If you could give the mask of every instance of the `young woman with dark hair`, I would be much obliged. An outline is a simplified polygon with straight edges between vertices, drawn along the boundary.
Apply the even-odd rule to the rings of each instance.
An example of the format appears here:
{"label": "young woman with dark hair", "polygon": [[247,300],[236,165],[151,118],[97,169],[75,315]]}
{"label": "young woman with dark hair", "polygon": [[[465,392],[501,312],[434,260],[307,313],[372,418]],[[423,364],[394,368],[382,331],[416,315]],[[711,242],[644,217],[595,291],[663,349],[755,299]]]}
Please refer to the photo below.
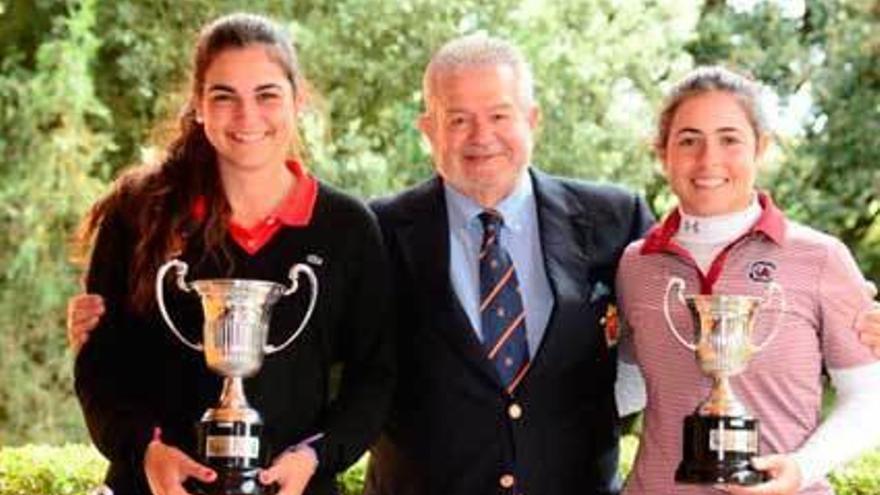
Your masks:
{"label": "young woman with dark hair", "polygon": [[[295,345],[264,360],[262,369],[244,383],[249,400],[265,419],[264,439],[276,455],[260,474],[260,483],[278,485],[284,495],[335,493],[334,475],[358,459],[381,429],[393,386],[388,269],[378,227],[371,212],[360,202],[318,181],[305,169],[297,137],[297,117],[305,85],[291,42],[275,22],[252,14],[233,14],[208,23],[199,36],[194,62],[191,94],[180,119],[180,132],[158,165],[138,167],[120,176],[111,192],[97,203],[86,218],[81,238],[91,251],[86,290],[102,297],[106,311],[76,358],[76,388],[93,441],[110,461],[107,484],[116,494],[182,494],[189,477],[210,485],[218,473],[195,461],[196,439],[194,427],[205,410],[215,405],[221,391],[222,378],[209,370],[203,357],[180,344],[158,316],[154,285],[158,267],[171,258],[180,258],[191,267],[187,279],[234,278],[266,280],[284,283],[292,264],[307,262],[315,272],[320,288],[313,316]],[[279,344],[303,317],[311,288],[303,283],[301,290],[274,305],[268,341]],[[183,332],[197,341],[203,315],[197,298],[169,291],[168,307]],[[305,438],[316,436],[322,439],[293,448]],[[341,374],[330,373],[341,362]]]}

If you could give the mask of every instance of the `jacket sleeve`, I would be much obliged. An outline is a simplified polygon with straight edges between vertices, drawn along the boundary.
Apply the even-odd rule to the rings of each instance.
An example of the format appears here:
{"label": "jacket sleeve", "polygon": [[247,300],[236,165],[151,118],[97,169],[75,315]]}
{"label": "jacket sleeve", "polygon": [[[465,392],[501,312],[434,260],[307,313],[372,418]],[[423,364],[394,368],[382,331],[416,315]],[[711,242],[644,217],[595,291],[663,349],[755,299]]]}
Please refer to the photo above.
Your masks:
{"label": "jacket sleeve", "polygon": [[87,276],[87,291],[104,297],[106,312],[77,356],[74,371],[76,392],[82,408],[90,435],[97,448],[113,463],[132,463],[136,471],[141,469],[144,451],[151,438],[154,421],[152,412],[146,363],[149,354],[140,342],[145,332],[138,332],[137,320],[127,308],[128,270],[130,265],[131,237],[118,213],[110,213],[103,221],[97,237]]}
{"label": "jacket sleeve", "polygon": [[338,393],[323,423],[324,438],[316,444],[319,460],[319,471],[328,474],[342,471],[357,460],[378,437],[388,412],[395,383],[396,369],[394,357],[395,352],[389,265],[386,252],[374,217],[370,214],[363,220],[367,227],[349,229],[358,233],[359,239],[350,239],[353,244],[359,246],[349,260],[348,283],[340,336],[337,340],[336,354],[342,362],[342,373]]}

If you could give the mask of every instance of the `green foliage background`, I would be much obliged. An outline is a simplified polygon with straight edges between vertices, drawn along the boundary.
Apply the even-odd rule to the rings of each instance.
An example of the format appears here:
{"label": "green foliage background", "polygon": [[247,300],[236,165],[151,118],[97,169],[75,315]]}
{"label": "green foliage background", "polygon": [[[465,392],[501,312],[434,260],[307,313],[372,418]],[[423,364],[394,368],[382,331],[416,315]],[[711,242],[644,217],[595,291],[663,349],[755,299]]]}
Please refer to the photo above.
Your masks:
{"label": "green foliage background", "polygon": [[[550,172],[625,184],[643,193],[660,214],[672,204],[649,150],[654,110],[665,88],[696,63],[725,62],[750,71],[771,85],[784,105],[794,95],[808,95],[813,103],[802,129],[780,141],[774,162],[763,179],[782,205],[795,218],[842,237],[853,250],[871,279],[880,277],[880,172],[880,0],[806,1],[804,16],[785,16],[774,1],[759,1],[753,10],[741,12],[717,0],[492,0],[301,0],[296,2],[253,0],[245,8],[272,15],[291,27],[306,74],[320,96],[302,119],[302,130],[310,149],[309,166],[322,178],[363,196],[385,195],[430,175],[427,151],[412,123],[420,111],[420,75],[431,52],[452,35],[482,30],[510,38],[523,47],[534,66],[544,121],[534,162]],[[206,19],[245,7],[242,2],[198,0],[185,1],[0,0],[0,347],[0,445],[86,439],[73,394],[63,326],[65,299],[77,290],[79,272],[69,263],[69,239],[80,216],[117,172],[149,155],[158,124],[173,119],[185,96],[188,65],[197,28]]]}
{"label": "green foliage background", "polygon": [[[0,495],[86,495],[102,481],[107,463],[93,447],[79,444],[57,446],[35,445],[0,448]],[[880,450],[866,455],[833,473],[829,478],[836,495],[875,495],[880,492]],[[357,495],[362,494],[368,456],[364,456],[343,474],[337,478],[341,495]],[[638,441],[634,435],[625,435],[621,440],[620,473],[625,477],[631,468],[635,457]]]}

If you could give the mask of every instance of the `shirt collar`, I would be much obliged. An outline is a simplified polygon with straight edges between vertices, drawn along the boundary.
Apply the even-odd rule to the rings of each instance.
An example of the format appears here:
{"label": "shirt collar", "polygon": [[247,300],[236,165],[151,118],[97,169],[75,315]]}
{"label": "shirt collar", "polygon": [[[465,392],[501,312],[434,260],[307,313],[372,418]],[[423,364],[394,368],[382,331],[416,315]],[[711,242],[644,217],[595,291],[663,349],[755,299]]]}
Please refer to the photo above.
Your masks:
{"label": "shirt collar", "polygon": [[[276,219],[281,223],[288,226],[305,226],[310,222],[317,199],[318,185],[317,180],[312,176],[308,172],[300,162],[295,160],[288,160],[285,165],[295,178],[295,182],[279,204],[265,220]],[[203,221],[206,215],[206,198],[201,195],[196,197],[191,210],[192,218],[199,222]]]}
{"label": "shirt collar", "polygon": [[316,180],[307,172],[300,162],[290,159],[286,164],[289,171],[294,175],[296,182],[270,217],[276,216],[282,224],[290,226],[304,226],[308,224],[312,216],[317,198],[318,185]]}
{"label": "shirt collar", "polygon": [[[534,200],[534,192],[530,174],[527,167],[521,175],[513,191],[493,208],[500,213],[504,220],[504,226],[514,232],[518,232],[524,228],[529,203]],[[482,228],[477,216],[486,209],[471,198],[452,187],[444,181],[444,191],[448,212],[450,229],[455,230],[474,226]]]}
{"label": "shirt collar", "polygon": [[[785,216],[775,205],[769,195],[762,191],[758,191],[758,201],[762,209],[761,215],[746,235],[763,234],[778,245],[782,245],[785,237]],[[645,241],[641,249],[641,254],[653,254],[672,251],[673,237],[680,227],[681,221],[681,215],[677,207],[661,223],[651,228],[645,237]]]}

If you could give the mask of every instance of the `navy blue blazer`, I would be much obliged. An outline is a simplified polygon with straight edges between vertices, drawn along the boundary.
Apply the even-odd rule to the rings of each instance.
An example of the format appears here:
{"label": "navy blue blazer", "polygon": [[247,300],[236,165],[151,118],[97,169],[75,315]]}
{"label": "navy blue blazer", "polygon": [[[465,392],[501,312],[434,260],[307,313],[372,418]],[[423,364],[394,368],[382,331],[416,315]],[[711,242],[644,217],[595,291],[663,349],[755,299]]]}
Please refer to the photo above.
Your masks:
{"label": "navy blue blazer", "polygon": [[641,198],[619,188],[553,177],[532,169],[544,263],[555,301],[548,326],[528,372],[512,397],[504,390],[454,293],[449,276],[449,234],[442,180],[437,177],[399,194],[373,203],[390,255],[397,301],[399,378],[392,410],[382,437],[373,449],[367,477],[366,495],[611,494],[620,490],[617,473],[619,429],[613,394],[616,366],[614,350],[608,346],[600,320],[614,297],[613,288],[617,263],[626,245],[641,236],[654,220]]}

